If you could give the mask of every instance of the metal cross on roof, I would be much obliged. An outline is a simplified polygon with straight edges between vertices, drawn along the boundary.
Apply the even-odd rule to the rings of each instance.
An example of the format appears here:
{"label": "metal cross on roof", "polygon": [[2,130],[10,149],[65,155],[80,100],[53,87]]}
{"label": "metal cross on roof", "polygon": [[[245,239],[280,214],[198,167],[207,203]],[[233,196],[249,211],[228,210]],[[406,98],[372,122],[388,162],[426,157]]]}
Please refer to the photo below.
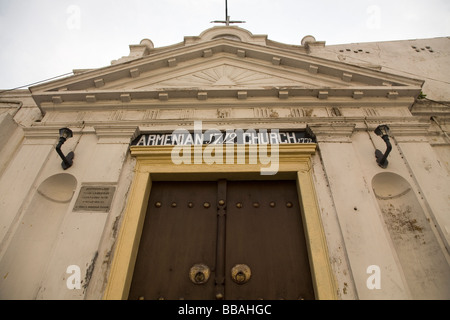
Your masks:
{"label": "metal cross on roof", "polygon": [[227,27],[228,25],[229,27],[230,23],[247,23],[244,21],[234,21],[230,20],[230,16],[228,16],[228,9],[227,0],[225,0],[225,20],[219,20],[211,21],[211,23],[225,23]]}

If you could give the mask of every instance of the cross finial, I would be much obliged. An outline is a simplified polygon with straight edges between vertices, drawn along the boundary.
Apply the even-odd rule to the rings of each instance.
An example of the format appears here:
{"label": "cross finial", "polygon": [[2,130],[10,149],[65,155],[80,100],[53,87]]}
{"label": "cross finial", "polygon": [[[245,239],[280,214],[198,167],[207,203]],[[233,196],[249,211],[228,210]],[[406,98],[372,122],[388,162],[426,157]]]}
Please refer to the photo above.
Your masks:
{"label": "cross finial", "polygon": [[232,21],[230,20],[230,16],[228,16],[228,9],[227,0],[225,0],[225,20],[219,20],[211,21],[211,23],[225,23],[227,27],[228,25],[229,27],[230,23],[247,23],[244,21]]}

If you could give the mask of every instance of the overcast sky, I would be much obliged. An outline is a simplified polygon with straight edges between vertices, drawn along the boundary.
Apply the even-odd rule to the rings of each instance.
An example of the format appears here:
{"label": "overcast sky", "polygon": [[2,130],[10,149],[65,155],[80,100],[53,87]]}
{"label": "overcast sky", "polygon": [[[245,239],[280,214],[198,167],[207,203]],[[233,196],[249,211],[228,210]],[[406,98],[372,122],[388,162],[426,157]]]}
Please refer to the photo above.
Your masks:
{"label": "overcast sky", "polygon": [[[143,38],[151,38],[156,48],[181,42],[185,36],[195,36],[213,26],[210,21],[225,18],[225,0],[33,0],[0,0],[0,89],[8,89],[26,85],[70,72],[74,69],[97,68],[110,65],[111,61],[129,55],[129,44],[139,44]],[[298,45],[305,35],[312,35],[319,41],[326,41],[326,45],[365,42],[400,40],[450,36],[450,0],[316,0],[312,1],[296,0],[228,0],[228,12],[232,20],[244,20],[248,22],[240,26],[255,34],[266,34],[270,40]]]}

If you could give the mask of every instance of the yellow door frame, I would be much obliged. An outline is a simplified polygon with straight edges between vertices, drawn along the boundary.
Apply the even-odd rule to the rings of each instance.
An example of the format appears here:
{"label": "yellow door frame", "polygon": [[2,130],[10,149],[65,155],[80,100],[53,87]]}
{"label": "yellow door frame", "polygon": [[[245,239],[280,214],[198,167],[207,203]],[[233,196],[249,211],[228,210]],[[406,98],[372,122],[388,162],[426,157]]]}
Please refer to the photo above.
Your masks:
{"label": "yellow door frame", "polygon": [[[156,146],[150,147],[134,146],[130,147],[131,155],[136,158],[135,173],[119,233],[109,274],[107,285],[103,298],[107,300],[114,300],[127,299],[129,292],[150,193],[153,181],[178,181],[182,180],[191,181],[202,181],[215,180],[223,178],[234,180],[250,180],[291,179],[297,181],[298,195],[301,208],[312,276],[316,299],[325,300],[337,300],[337,287],[331,266],[313,180],[311,158],[316,149],[316,143],[308,144],[278,144],[278,173],[274,175],[261,175],[261,168],[267,168],[267,165],[257,164],[248,164],[249,155],[257,149],[245,146],[245,164],[236,164],[241,162],[236,161],[232,164],[203,163],[199,164],[175,164],[172,160],[172,146]],[[236,151],[238,147],[234,145],[236,158]]]}

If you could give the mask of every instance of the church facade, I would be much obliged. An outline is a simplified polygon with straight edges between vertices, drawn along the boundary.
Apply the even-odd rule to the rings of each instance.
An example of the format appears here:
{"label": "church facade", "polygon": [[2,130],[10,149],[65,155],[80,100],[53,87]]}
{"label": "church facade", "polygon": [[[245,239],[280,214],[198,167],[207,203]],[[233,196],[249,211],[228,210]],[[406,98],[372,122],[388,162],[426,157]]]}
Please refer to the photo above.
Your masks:
{"label": "church facade", "polygon": [[304,299],[450,299],[450,153],[448,131],[450,88],[449,38],[439,38],[328,46],[308,35],[297,45],[280,43],[237,27],[214,27],[174,45],[157,48],[148,38],[130,47],[130,55],[111,62],[110,66],[89,70],[74,70],[74,76],[0,94],[0,299]]}

